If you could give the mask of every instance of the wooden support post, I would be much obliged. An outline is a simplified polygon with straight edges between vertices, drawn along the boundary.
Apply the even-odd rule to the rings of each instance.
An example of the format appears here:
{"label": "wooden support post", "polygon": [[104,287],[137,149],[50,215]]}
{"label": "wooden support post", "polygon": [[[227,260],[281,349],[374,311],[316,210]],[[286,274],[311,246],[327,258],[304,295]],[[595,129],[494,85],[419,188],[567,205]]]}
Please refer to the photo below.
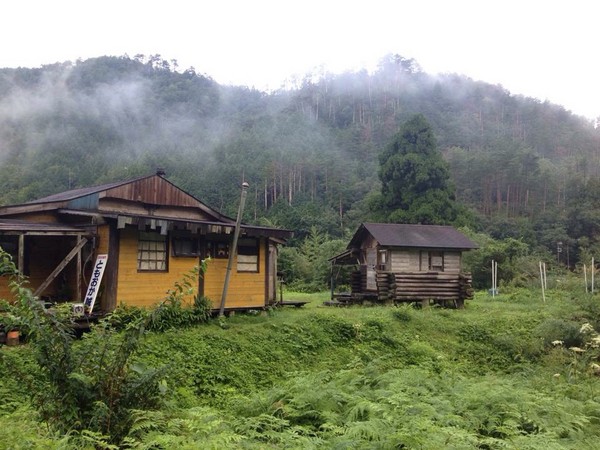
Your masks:
{"label": "wooden support post", "polygon": [[82,236],[78,234],[77,239],[77,247],[80,249],[77,253],[76,279],[76,294],[74,299],[77,303],[81,302],[82,282],[82,259],[81,250],[83,246],[79,244],[81,244]]}
{"label": "wooden support post", "polygon": [[21,275],[24,275],[24,270],[25,248],[25,237],[24,233],[19,235],[18,246],[18,259],[17,266],[18,270]]}

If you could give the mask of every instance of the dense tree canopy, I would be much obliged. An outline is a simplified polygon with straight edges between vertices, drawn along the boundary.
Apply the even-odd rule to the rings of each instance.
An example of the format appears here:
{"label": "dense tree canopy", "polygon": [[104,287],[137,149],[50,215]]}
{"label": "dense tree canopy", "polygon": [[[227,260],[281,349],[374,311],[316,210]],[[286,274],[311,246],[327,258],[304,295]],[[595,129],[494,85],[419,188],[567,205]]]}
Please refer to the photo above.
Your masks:
{"label": "dense tree canopy", "polygon": [[380,163],[379,176],[381,183],[381,197],[377,199],[374,205],[375,209],[379,209],[379,213],[389,221],[403,223],[446,224],[454,222],[459,214],[459,208],[455,201],[454,190],[447,163],[437,149],[435,137],[431,126],[423,115],[417,114],[402,125],[399,132],[381,154],[379,158]]}
{"label": "dense tree canopy", "polygon": [[[376,220],[469,224],[473,229],[523,240],[532,248],[555,252],[557,238],[568,246],[571,266],[598,247],[595,222],[598,206],[593,198],[600,172],[600,131],[590,122],[554,104],[512,94],[501,87],[454,74],[432,75],[422,72],[417,62],[395,54],[384,57],[375,72],[362,71],[339,74],[309,74],[292,88],[268,93],[242,87],[221,86],[197,69],[180,70],[176,62],[155,55],[136,55],[60,63],[33,69],[0,69],[0,204],[18,203],[65,190],[148,174],[163,166],[170,180],[225,214],[235,215],[240,181],[251,183],[244,221],[258,223],[263,221],[297,231],[295,245],[300,245],[315,225],[317,234],[346,239],[361,221]],[[465,216],[461,204],[475,213]]]}

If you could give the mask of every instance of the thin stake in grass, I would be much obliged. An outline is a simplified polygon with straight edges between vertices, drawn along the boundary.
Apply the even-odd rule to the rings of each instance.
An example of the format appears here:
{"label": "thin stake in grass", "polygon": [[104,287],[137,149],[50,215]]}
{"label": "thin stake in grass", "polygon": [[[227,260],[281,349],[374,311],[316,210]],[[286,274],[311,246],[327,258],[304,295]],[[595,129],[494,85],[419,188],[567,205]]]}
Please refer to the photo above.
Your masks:
{"label": "thin stake in grass", "polygon": [[539,262],[540,274],[540,278],[542,293],[543,302],[545,303],[546,301],[545,295],[546,283],[546,268],[545,264],[541,261]]}
{"label": "thin stake in grass", "polygon": [[594,291],[594,283],[595,265],[594,259],[592,256],[591,267],[591,292],[593,295]]}

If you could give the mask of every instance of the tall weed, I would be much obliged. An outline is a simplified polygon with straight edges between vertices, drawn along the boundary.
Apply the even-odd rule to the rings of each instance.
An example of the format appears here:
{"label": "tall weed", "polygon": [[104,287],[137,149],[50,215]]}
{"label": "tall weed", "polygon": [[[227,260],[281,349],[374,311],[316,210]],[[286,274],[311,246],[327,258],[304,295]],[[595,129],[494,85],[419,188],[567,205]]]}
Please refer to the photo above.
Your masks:
{"label": "tall weed", "polygon": [[[14,367],[16,375],[26,382],[33,402],[39,412],[41,419],[57,432],[68,433],[77,441],[93,440],[96,447],[105,447],[111,444],[119,444],[127,435],[133,423],[132,411],[157,408],[161,406],[163,370],[150,368],[132,361],[139,348],[147,325],[160,310],[124,325],[124,330],[118,333],[108,320],[101,322],[79,342],[75,340],[69,308],[58,308],[53,312],[48,312],[26,287],[26,281],[13,266],[11,285],[16,301],[10,305],[10,312],[19,319],[27,335],[38,369],[28,372],[19,371],[20,367]],[[177,287],[172,297],[177,299],[184,294],[185,283]],[[2,353],[4,364],[7,357]]]}

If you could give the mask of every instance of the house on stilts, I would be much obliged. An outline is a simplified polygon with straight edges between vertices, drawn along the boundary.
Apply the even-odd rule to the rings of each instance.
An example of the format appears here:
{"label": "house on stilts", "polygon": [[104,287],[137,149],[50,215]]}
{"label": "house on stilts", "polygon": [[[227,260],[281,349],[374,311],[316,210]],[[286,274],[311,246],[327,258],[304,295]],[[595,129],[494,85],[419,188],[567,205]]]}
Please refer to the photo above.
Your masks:
{"label": "house on stilts", "polygon": [[[462,270],[462,253],[478,247],[463,234],[451,226],[379,223],[363,223],[358,228],[344,252],[330,259],[332,266],[332,298],[330,304],[347,304],[367,301],[394,304],[406,302],[419,302],[425,305],[431,302],[459,307],[463,307],[466,299],[472,298],[473,292],[471,275]],[[339,280],[339,273],[349,273],[341,269],[350,266],[350,280]],[[350,285],[350,292],[337,292],[336,285]]]}

